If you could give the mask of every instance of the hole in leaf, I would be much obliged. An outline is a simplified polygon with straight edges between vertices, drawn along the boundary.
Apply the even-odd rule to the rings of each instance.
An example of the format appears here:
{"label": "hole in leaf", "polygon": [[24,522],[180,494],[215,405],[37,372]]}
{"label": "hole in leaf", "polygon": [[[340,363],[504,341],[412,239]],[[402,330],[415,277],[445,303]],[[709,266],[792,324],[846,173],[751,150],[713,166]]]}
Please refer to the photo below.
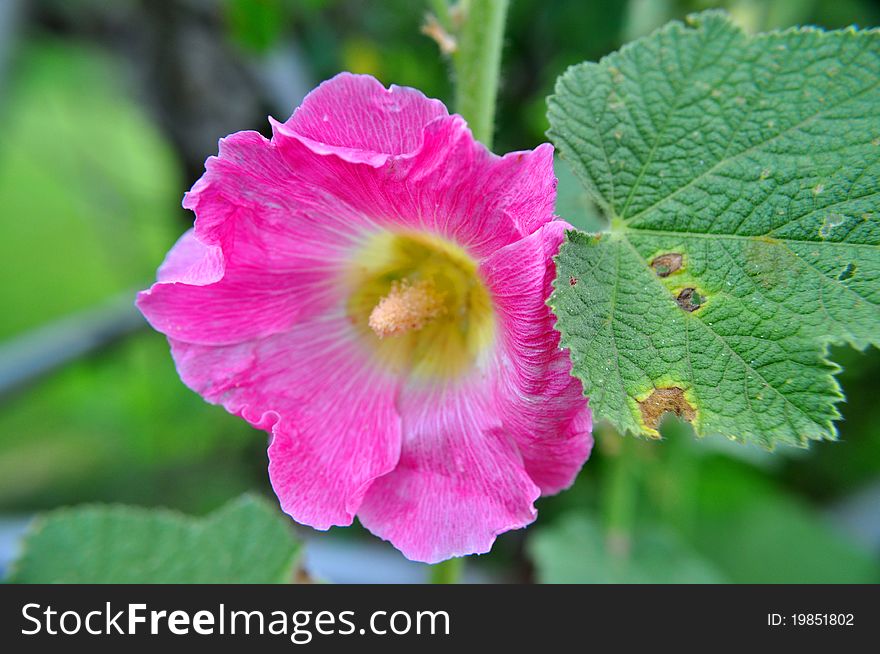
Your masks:
{"label": "hole in leaf", "polygon": [[856,265],[852,263],[849,263],[838,276],[838,281],[845,281],[851,278],[855,275]]}
{"label": "hole in leaf", "polygon": [[695,288],[689,287],[682,290],[677,296],[676,301],[681,309],[689,312],[693,312],[700,308],[705,301],[705,297],[700,294]]}
{"label": "hole in leaf", "polygon": [[683,256],[678,253],[666,253],[658,256],[654,258],[650,265],[659,277],[664,278],[681,269],[683,260]]}
{"label": "hole in leaf", "polygon": [[578,280],[576,277],[572,276],[570,276],[569,281],[570,286],[576,286],[578,282]]}
{"label": "hole in leaf", "polygon": [[645,399],[638,402],[643,422],[649,429],[656,430],[662,416],[668,413],[672,413],[688,422],[692,422],[696,416],[696,411],[685,398],[683,390],[677,387],[667,387],[665,388],[657,388]]}

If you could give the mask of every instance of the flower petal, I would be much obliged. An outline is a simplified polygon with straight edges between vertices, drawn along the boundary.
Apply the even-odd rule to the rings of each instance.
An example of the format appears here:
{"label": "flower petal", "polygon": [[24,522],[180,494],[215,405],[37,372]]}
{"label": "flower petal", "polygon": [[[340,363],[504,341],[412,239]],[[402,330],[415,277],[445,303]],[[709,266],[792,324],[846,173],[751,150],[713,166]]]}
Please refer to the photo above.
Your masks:
{"label": "flower petal", "polygon": [[497,534],[530,524],[537,515],[533,504],[540,491],[525,472],[517,449],[494,416],[483,384],[477,381],[458,388],[410,388],[402,390],[398,405],[402,420],[403,440],[399,463],[393,471],[375,481],[367,493],[358,514],[361,523],[374,534],[388,540],[410,559],[433,563],[452,557],[489,551]]}
{"label": "flower petal", "polygon": [[422,147],[403,158],[391,158],[381,167],[365,166],[332,156],[316,157],[306,164],[300,137],[284,130],[276,122],[273,143],[288,161],[289,168],[300,171],[304,186],[326,190],[334,196],[338,206],[349,208],[347,214],[359,213],[354,229],[366,219],[376,228],[427,231],[453,241],[466,249],[476,258],[481,258],[529,233],[552,218],[555,182],[552,169],[552,146],[546,145],[529,152],[518,152],[499,157],[474,140],[461,116],[437,118],[424,128]]}
{"label": "flower petal", "polygon": [[211,402],[221,404],[230,412],[243,417],[255,427],[271,431],[269,476],[283,509],[297,521],[318,529],[350,524],[373,480],[395,468],[400,450],[400,421],[394,406],[398,381],[378,372],[356,342],[345,317],[314,319],[298,325],[285,334],[222,348],[172,341],[172,350],[182,381]]}
{"label": "flower petal", "polygon": [[494,159],[492,174],[493,186],[489,190],[502,200],[503,210],[517,226],[521,235],[528,235],[552,219],[555,206],[557,182],[553,168],[553,146],[545,142],[533,150],[507,153],[502,157]]}
{"label": "flower petal", "polygon": [[225,268],[222,251],[219,247],[206,245],[195,237],[194,230],[190,229],[182,235],[169,252],[157,272],[157,281],[163,283],[180,283],[192,285],[204,285],[214,283],[222,278]]}
{"label": "flower petal", "polygon": [[375,224],[360,210],[341,202],[332,188],[316,184],[311,172],[316,167],[320,168],[326,159],[315,154],[296,141],[270,141],[257,133],[245,131],[233,134],[220,141],[218,155],[206,160],[206,172],[186,195],[183,206],[196,212],[195,231],[201,242],[221,247],[225,256],[241,264],[280,270],[314,269],[335,265],[346,259],[365,231],[375,231]]}
{"label": "flower petal", "polygon": [[181,239],[169,254],[158,275],[158,282],[138,297],[138,306],[153,327],[177,340],[203,344],[228,345],[285,331],[298,321],[327,309],[335,300],[344,264],[372,224],[334,199],[328,192],[304,185],[270,141],[253,132],[240,132],[220,141],[220,156],[209,159],[206,172],[187,195],[183,204],[197,212],[195,231]]}
{"label": "flower petal", "polygon": [[279,132],[295,136],[317,154],[333,154],[349,162],[381,166],[392,156],[406,156],[420,148],[424,127],[435,118],[449,115],[442,102],[429,98],[415,89],[392,85],[388,90],[372,76],[341,73],[320,85],[307,96],[303,103],[283,125],[276,125]]}
{"label": "flower petal", "polygon": [[593,444],[591,415],[579,381],[570,375],[570,360],[567,352],[559,349],[559,334],[553,329],[554,319],[546,301],[550,294],[555,271],[552,257],[557,253],[568,224],[560,220],[545,225],[532,235],[495,253],[482,262],[480,271],[492,293],[499,329],[499,340],[492,380],[498,414],[503,416],[505,428],[516,441],[524,458],[526,470],[545,496],[569,487],[589,455]]}
{"label": "flower petal", "polygon": [[[297,320],[310,313],[315,313],[330,302],[334,280],[325,271],[308,271],[279,273],[254,267],[230,265],[220,260],[216,248],[200,245],[194,236],[185,235],[169,254],[158,274],[159,281],[149,289],[138,294],[136,304],[151,325],[157,330],[177,340],[212,345],[228,345],[285,331]],[[187,258],[200,250],[205,254],[201,260],[193,261]],[[210,281],[219,274],[224,275],[218,282]],[[184,279],[191,283],[184,283],[175,279]]]}

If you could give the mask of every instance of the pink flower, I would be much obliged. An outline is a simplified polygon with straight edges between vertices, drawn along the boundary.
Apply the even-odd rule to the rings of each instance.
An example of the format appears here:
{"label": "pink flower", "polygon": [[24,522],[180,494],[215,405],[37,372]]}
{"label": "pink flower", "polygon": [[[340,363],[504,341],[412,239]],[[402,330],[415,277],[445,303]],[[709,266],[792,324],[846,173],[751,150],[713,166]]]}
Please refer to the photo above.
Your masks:
{"label": "pink flower", "polygon": [[158,282],[138,296],[138,306],[154,328],[168,336],[180,376],[197,393],[271,434],[269,474],[283,509],[297,521],[319,529],[351,524],[356,514],[366,529],[391,542],[411,559],[429,562],[489,550],[497,534],[532,523],[536,498],[568,487],[591,451],[591,416],[579,382],[572,377],[546,302],[554,275],[553,258],[569,225],[552,217],[555,189],[551,145],[498,157],[474,140],[463,119],[414,89],[383,86],[372,77],[341,74],[315,89],[286,123],[272,122],[272,140],[250,131],[227,136],[183,203],[196,214],[195,226],[178,241],[158,271]]}

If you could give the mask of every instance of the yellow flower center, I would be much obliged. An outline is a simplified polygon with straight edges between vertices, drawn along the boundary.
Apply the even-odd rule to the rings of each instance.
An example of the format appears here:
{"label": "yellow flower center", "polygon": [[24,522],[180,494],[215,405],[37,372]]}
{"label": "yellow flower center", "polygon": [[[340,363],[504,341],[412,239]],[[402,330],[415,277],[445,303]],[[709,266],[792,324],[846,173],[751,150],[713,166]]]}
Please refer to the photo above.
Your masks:
{"label": "yellow flower center", "polygon": [[381,232],[370,239],[356,254],[349,272],[350,293],[347,306],[348,315],[379,362],[395,373],[434,378],[452,378],[462,375],[472,368],[491,343],[494,323],[490,295],[479,275],[477,264],[466,251],[442,238],[419,232]]}
{"label": "yellow flower center", "polygon": [[393,282],[389,294],[380,300],[371,312],[368,323],[370,327],[379,338],[390,336],[399,336],[413,330],[419,330],[432,320],[445,313],[444,296],[437,292],[431,280],[421,280],[414,285],[405,280],[401,282]]}

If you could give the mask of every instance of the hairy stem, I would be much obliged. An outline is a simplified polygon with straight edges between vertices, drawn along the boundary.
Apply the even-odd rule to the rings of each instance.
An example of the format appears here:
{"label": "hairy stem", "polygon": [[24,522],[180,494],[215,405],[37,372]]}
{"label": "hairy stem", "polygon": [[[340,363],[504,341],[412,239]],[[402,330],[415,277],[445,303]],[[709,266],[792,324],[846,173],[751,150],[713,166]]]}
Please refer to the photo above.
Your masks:
{"label": "hairy stem", "polygon": [[456,89],[455,103],[456,111],[466,119],[475,138],[491,149],[494,130],[494,119],[506,15],[509,4],[508,0],[464,0],[460,4],[464,17],[454,58]]}

